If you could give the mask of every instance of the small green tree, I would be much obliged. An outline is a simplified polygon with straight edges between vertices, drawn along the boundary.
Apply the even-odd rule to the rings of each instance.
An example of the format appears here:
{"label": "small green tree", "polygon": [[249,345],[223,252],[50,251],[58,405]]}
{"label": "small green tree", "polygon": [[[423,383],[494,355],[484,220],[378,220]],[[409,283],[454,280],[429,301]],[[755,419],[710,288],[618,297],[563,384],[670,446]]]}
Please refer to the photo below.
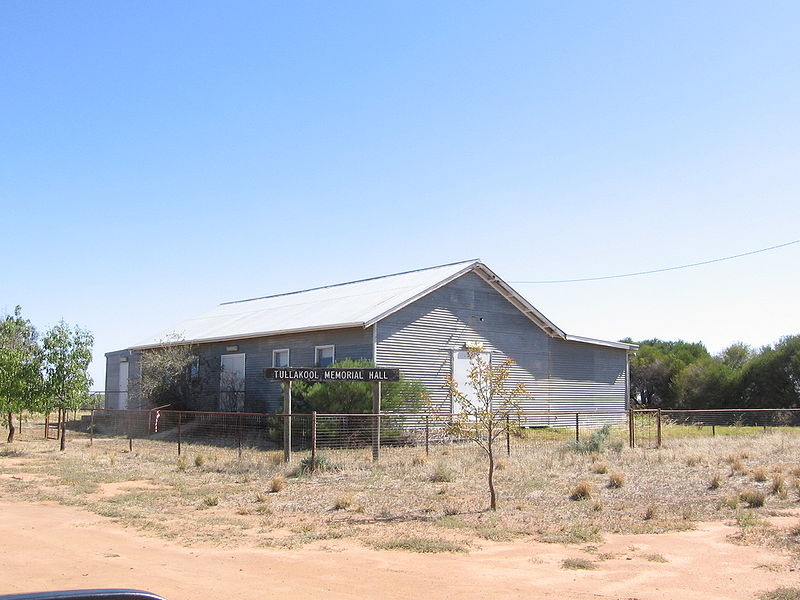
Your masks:
{"label": "small green tree", "polygon": [[[173,336],[163,340],[159,346],[143,350],[140,355],[139,377],[133,382],[133,392],[140,405],[153,407],[169,405],[176,410],[184,410],[189,406],[192,396],[199,392],[203,384],[203,378],[200,374],[210,375],[211,371],[206,364],[200,369],[200,360],[195,346],[184,342],[182,338]],[[218,371],[214,369],[214,374],[218,375]]]}
{"label": "small green tree", "polygon": [[[292,382],[293,410],[300,413],[308,413],[312,412],[346,414],[367,414],[372,412],[372,386],[370,382],[339,381],[310,383],[304,382]],[[428,400],[427,392],[421,383],[401,378],[400,382],[381,382],[381,413],[404,412],[418,412]],[[334,420],[326,420],[318,425],[318,433],[345,439],[349,445],[358,446],[368,444],[371,438],[372,422],[361,417],[344,417]],[[401,418],[381,417],[381,439],[387,443],[402,442],[403,430]],[[366,359],[345,359],[336,363],[331,367],[356,369],[365,368],[374,368],[376,364]]]}
{"label": "small green tree", "polygon": [[519,401],[528,395],[522,382],[510,386],[508,381],[514,361],[508,358],[496,366],[483,358],[481,349],[468,347],[470,365],[467,375],[467,390],[460,389],[459,384],[451,377],[446,377],[446,384],[455,403],[461,406],[461,413],[454,415],[446,427],[448,434],[474,442],[484,451],[488,460],[488,484],[491,510],[497,510],[497,501],[494,483],[496,440],[511,427],[519,427],[520,411]]}
{"label": "small green tree", "polygon": [[37,340],[38,335],[35,328],[30,321],[21,317],[21,307],[17,305],[13,315],[7,315],[0,323],[0,412],[9,429],[7,440],[9,444],[14,441],[15,431],[12,414],[36,409],[43,395],[44,389],[42,374],[41,352]]}
{"label": "small green tree", "polygon": [[65,450],[66,416],[68,410],[75,410],[89,400],[89,389],[93,381],[87,372],[92,356],[93,337],[91,333],[78,327],[72,328],[62,321],[47,332],[42,341],[47,390],[50,400],[44,408],[48,411],[54,406],[60,409],[60,450]]}
{"label": "small green tree", "polygon": [[[367,382],[340,381],[342,382],[321,382],[315,383],[293,382],[292,391],[294,409],[298,412],[310,412],[364,414],[372,412],[372,384]],[[427,396],[424,386],[418,382],[406,380],[402,379],[396,382],[382,382],[381,387],[381,412],[401,411],[414,412],[422,408]],[[330,366],[337,368],[360,369],[376,367],[372,361],[365,359],[344,359]]]}

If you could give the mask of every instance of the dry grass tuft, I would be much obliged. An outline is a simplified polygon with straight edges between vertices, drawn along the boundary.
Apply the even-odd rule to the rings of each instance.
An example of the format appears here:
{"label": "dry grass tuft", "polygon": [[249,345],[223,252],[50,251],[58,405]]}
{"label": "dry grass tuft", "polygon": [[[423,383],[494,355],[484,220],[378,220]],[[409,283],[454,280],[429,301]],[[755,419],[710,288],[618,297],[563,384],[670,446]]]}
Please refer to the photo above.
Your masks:
{"label": "dry grass tuft", "polygon": [[608,487],[614,489],[623,487],[625,483],[625,475],[620,472],[613,472],[609,477]]}
{"label": "dry grass tuft", "polygon": [[371,545],[376,549],[391,550],[402,550],[423,553],[440,553],[444,552],[455,553],[467,552],[467,548],[463,545],[444,540],[419,537],[408,537],[382,542],[375,542]]}
{"label": "dry grass tuft", "polygon": [[508,466],[508,461],[505,459],[497,459],[495,462],[495,469],[498,470],[505,470]]}
{"label": "dry grass tuft", "polygon": [[739,500],[746,503],[751,508],[756,508],[761,507],[765,504],[766,496],[762,491],[749,488],[741,491],[739,494]]}
{"label": "dry grass tuft", "polygon": [[575,500],[586,500],[591,499],[594,494],[595,490],[591,483],[584,481],[579,483],[574,487],[570,496],[570,499]]}
{"label": "dry grass tuft", "polygon": [[272,493],[276,493],[282,491],[286,486],[286,481],[285,476],[280,474],[273,477],[270,482],[270,488],[269,488]]}
{"label": "dry grass tuft", "polygon": [[721,505],[726,507],[730,509],[736,509],[738,506],[739,500],[738,496],[726,496],[722,501]]}
{"label": "dry grass tuft", "polygon": [[763,467],[759,466],[752,470],[751,474],[751,478],[756,482],[763,482],[767,481],[768,477],[767,470]]}
{"label": "dry grass tuft", "polygon": [[693,456],[689,456],[686,460],[686,463],[688,467],[694,467],[700,465],[702,462],[702,457],[695,455],[691,455]]}
{"label": "dry grass tuft", "polygon": [[644,520],[649,520],[647,521],[654,520],[658,515],[658,507],[654,504],[650,504],[645,508]]}
{"label": "dry grass tuft", "polygon": [[419,453],[413,457],[412,462],[412,466],[421,466],[429,464],[429,457],[424,453]]}
{"label": "dry grass tuft", "polygon": [[800,478],[800,465],[796,465],[791,468],[789,472],[790,475],[797,478]]}
{"label": "dry grass tuft", "polygon": [[258,503],[265,503],[270,501],[269,495],[261,491],[257,491],[255,497],[255,501]]}
{"label": "dry grass tuft", "polygon": [[785,498],[788,493],[785,479],[783,475],[779,473],[777,473],[773,476],[771,485],[772,493]]}
{"label": "dry grass tuft", "polygon": [[733,476],[738,474],[742,474],[746,473],[746,468],[744,464],[740,458],[736,457],[730,463],[731,468],[730,475]]}
{"label": "dry grass tuft", "polygon": [[336,497],[333,508],[336,510],[345,510],[355,505],[355,501],[354,496],[347,494]]}
{"label": "dry grass tuft", "polygon": [[642,555],[647,561],[652,562],[665,563],[670,562],[661,554],[655,553],[648,554]]}
{"label": "dry grass tuft", "polygon": [[597,568],[596,564],[586,559],[580,558],[571,558],[562,560],[562,568],[572,570],[592,570]]}
{"label": "dry grass tuft", "polygon": [[206,460],[205,456],[203,454],[199,454],[195,456],[194,462],[195,466],[199,468],[203,466],[205,464]]}
{"label": "dry grass tuft", "polygon": [[177,460],[177,467],[179,471],[185,471],[188,467],[188,459],[184,456],[179,456]]}
{"label": "dry grass tuft", "polygon": [[763,593],[759,596],[759,600],[800,600],[800,588],[790,588],[782,587],[771,591]]}
{"label": "dry grass tuft", "polygon": [[448,482],[452,482],[455,478],[455,474],[448,464],[443,462],[437,463],[433,472],[430,477],[430,481],[439,483]]}
{"label": "dry grass tuft", "polygon": [[723,480],[723,476],[719,473],[715,473],[712,477],[709,483],[709,489],[714,490],[718,489],[722,486]]}
{"label": "dry grass tuft", "polygon": [[592,472],[598,474],[605,474],[608,470],[608,465],[604,462],[600,461],[592,464],[591,469]]}
{"label": "dry grass tuft", "polygon": [[283,452],[270,452],[267,457],[267,461],[269,465],[276,466],[281,466],[284,462],[284,457]]}
{"label": "dry grass tuft", "polygon": [[219,500],[218,496],[214,495],[208,495],[203,497],[203,504],[208,507],[218,506]]}

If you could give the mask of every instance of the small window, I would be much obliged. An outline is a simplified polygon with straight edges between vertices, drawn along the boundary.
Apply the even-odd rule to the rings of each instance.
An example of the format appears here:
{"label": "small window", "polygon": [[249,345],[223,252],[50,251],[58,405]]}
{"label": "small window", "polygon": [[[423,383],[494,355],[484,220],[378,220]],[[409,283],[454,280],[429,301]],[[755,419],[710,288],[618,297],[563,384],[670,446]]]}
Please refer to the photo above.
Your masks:
{"label": "small window", "polygon": [[199,358],[195,357],[193,361],[189,365],[189,378],[193,380],[199,378]]}
{"label": "small window", "polygon": [[273,350],[273,367],[281,368],[289,366],[289,349],[280,349],[276,350]]}
{"label": "small window", "polygon": [[326,346],[315,346],[315,362],[318,367],[326,367],[332,365],[334,361],[334,345],[328,345]]}

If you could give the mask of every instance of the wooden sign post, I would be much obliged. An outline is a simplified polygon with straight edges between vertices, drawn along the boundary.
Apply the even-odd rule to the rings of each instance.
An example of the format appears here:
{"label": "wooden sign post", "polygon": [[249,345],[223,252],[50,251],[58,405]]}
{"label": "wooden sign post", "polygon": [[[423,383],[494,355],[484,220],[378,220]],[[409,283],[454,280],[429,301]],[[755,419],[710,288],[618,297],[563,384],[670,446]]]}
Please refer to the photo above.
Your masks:
{"label": "wooden sign post", "polygon": [[365,368],[350,369],[346,368],[284,368],[264,368],[264,375],[267,380],[281,381],[283,385],[283,412],[284,416],[283,431],[284,461],[290,463],[292,455],[292,429],[291,420],[292,406],[291,387],[292,381],[321,382],[372,382],[372,437],[372,452],[373,460],[377,462],[380,458],[380,422],[381,400],[381,382],[386,381],[399,381],[400,377],[399,369]]}

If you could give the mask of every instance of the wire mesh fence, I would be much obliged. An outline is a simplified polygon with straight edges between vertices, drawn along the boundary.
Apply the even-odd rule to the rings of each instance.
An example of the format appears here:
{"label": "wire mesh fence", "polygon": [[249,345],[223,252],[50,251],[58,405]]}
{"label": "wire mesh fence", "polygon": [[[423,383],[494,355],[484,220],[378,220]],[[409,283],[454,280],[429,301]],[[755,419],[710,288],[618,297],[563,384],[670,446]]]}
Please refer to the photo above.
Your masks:
{"label": "wire mesh fence", "polygon": [[[460,438],[452,426],[455,420],[464,423],[464,416],[442,413],[312,414],[274,414],[231,412],[176,411],[161,409],[137,410],[89,409],[70,417],[69,430],[86,435],[92,441],[117,442],[133,448],[134,440],[147,439],[174,444],[178,455],[186,445],[199,444],[238,449],[240,456],[243,450],[283,451],[285,460],[290,460],[292,452],[322,449],[371,449],[374,459],[380,458],[380,448],[417,447],[427,450],[432,446],[465,442],[462,425]],[[685,410],[635,409],[626,411],[522,412],[494,424],[500,432],[496,444],[504,445],[509,453],[518,442],[561,440],[567,442],[586,440],[602,427],[607,427],[610,435],[631,447],[658,448],[666,441],[692,436],[739,435],[755,434],[780,428],[800,433],[800,409],[747,409]],[[51,438],[58,437],[49,420],[45,419],[45,435]]]}

